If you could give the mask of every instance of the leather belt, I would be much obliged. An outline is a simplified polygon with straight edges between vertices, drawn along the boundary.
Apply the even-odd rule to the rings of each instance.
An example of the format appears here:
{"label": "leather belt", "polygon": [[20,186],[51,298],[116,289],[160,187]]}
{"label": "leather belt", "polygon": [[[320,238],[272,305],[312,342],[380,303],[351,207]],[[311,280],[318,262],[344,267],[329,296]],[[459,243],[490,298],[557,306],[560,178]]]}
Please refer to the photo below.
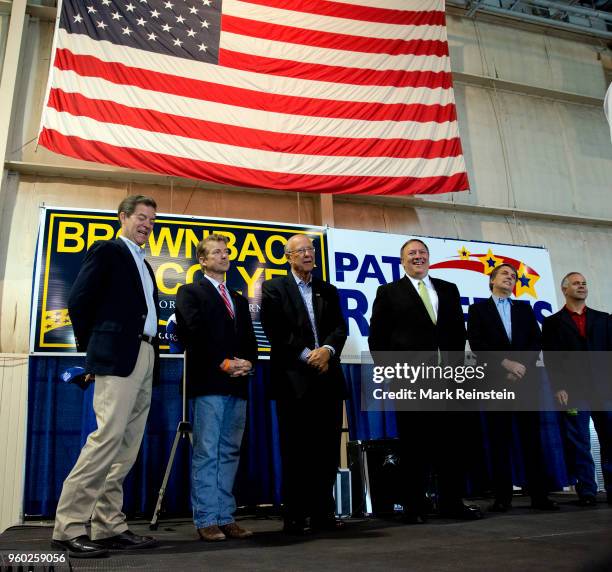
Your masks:
{"label": "leather belt", "polygon": [[140,337],[141,340],[150,344],[153,345],[153,343],[154,337],[143,334]]}

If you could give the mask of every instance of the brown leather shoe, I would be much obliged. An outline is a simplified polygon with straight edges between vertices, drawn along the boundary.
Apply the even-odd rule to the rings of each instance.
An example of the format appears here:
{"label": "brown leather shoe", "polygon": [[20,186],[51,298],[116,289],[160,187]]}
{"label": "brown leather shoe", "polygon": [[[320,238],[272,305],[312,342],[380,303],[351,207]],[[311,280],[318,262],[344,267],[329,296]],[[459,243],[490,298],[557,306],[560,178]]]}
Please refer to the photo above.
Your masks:
{"label": "brown leather shoe", "polygon": [[213,525],[206,527],[197,529],[198,534],[201,540],[212,542],[225,540],[226,536],[217,525]]}
{"label": "brown leather shoe", "polygon": [[236,539],[242,539],[247,538],[253,535],[253,532],[247,529],[241,527],[235,522],[233,522],[228,524],[220,526],[219,529],[226,537]]}

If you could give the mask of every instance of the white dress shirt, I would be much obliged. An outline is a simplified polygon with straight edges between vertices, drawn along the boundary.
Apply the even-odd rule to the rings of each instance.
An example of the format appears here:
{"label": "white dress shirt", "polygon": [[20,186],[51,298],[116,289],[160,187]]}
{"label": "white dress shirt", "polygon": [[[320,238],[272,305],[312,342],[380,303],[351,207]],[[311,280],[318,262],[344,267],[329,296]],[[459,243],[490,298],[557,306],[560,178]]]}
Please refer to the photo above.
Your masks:
{"label": "white dress shirt", "polygon": [[[223,296],[220,290],[220,285],[223,283],[218,281],[210,276],[204,273],[204,277],[208,279],[213,285],[223,300]],[[230,304],[235,316],[235,307],[233,302],[232,297],[226,284],[223,281],[227,294],[227,298]]]}

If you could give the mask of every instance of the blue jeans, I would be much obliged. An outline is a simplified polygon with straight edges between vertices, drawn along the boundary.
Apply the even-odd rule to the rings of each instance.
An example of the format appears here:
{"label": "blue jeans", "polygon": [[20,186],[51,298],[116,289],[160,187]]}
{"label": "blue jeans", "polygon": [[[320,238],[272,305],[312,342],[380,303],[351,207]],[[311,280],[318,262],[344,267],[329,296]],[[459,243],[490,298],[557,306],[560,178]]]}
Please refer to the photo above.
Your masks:
{"label": "blue jeans", "polygon": [[590,416],[588,412],[579,411],[575,414],[563,413],[563,423],[566,439],[565,446],[567,467],[571,477],[576,479],[575,489],[579,497],[596,496],[597,492],[597,487],[595,479],[595,467],[591,453],[591,447],[589,426]]}
{"label": "blue jeans", "polygon": [[232,396],[218,395],[199,396],[193,400],[193,450],[191,480],[192,484],[191,495],[194,522],[197,529],[215,525],[221,526],[233,522],[236,505],[232,491],[239,462],[240,448],[246,420],[246,400]]}
{"label": "blue jeans", "polygon": [[592,416],[600,444],[601,466],[604,479],[604,486],[609,495],[612,491],[612,411],[590,411],[583,409],[578,411],[577,415],[563,414],[566,441],[565,442],[566,460],[570,474],[576,478],[576,492],[580,497],[597,495],[597,487],[595,479],[595,467],[591,453],[589,423]]}

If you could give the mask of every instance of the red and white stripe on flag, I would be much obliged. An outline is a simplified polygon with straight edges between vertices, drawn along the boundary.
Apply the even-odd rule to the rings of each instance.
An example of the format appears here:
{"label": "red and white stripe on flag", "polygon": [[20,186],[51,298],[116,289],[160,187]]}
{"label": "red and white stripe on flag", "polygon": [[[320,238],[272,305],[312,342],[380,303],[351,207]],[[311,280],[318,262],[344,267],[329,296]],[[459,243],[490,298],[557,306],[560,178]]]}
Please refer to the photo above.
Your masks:
{"label": "red and white stripe on flag", "polygon": [[[43,116],[40,144],[55,152],[77,158],[129,168],[234,185],[324,193],[404,194],[439,193],[467,190],[468,180],[459,136],[451,76],[443,0],[222,0],[176,0],[152,9],[153,0],[63,0],[70,3],[70,13],[64,7],[57,34],[49,97]],[[219,5],[218,61],[208,62],[176,51],[196,33],[195,26],[183,29],[182,12],[196,18],[200,5]],[[159,48],[167,30],[174,51]],[[199,40],[199,52],[210,50],[204,40]],[[144,48],[147,41],[155,45],[155,52]],[[160,24],[165,5],[169,17]],[[139,19],[129,20],[137,10],[141,10]],[[124,37],[133,43],[120,44]],[[208,22],[201,18],[202,30]]]}

